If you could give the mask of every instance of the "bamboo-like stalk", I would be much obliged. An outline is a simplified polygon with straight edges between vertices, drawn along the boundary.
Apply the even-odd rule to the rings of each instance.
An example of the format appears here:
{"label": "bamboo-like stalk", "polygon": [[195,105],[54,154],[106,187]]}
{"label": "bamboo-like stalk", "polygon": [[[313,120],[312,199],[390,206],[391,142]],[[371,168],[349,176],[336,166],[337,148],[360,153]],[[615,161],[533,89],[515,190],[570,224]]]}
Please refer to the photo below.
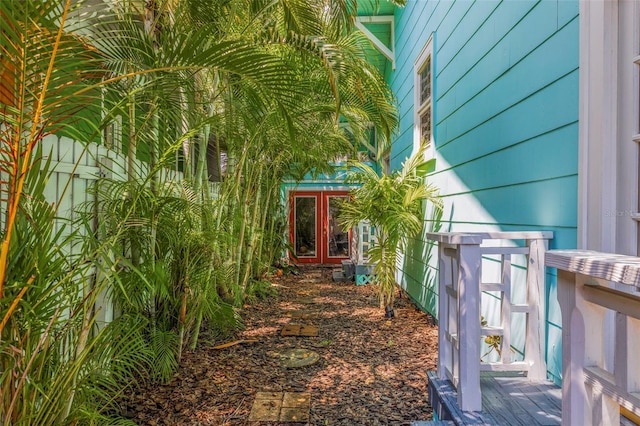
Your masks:
{"label": "bamboo-like stalk", "polygon": [[247,222],[249,218],[249,206],[251,202],[251,190],[253,182],[253,173],[251,173],[251,169],[249,169],[243,186],[244,188],[244,196],[236,198],[236,199],[240,200],[240,208],[242,220],[238,232],[239,232],[236,256],[237,267],[236,278],[236,282],[240,287],[243,293],[243,297],[246,289],[246,282],[241,280],[241,267],[243,259],[245,239],[245,235],[247,227]]}
{"label": "bamboo-like stalk", "polygon": [[[79,338],[76,344],[75,353],[75,359],[79,359],[84,351],[86,350],[89,336],[94,324],[93,320],[94,318],[93,308],[90,308],[92,302],[89,298],[89,294],[86,294],[86,289],[83,289],[85,293],[82,306],[84,310],[83,315]],[[73,376],[73,386],[70,392],[66,406],[60,417],[60,421],[62,421],[68,417],[71,412],[72,407],[76,392],[77,377],[78,373],[77,370]]]}
{"label": "bamboo-like stalk", "polygon": [[252,259],[257,251],[258,239],[256,230],[257,226],[256,226],[259,208],[264,206],[261,205],[261,199],[262,191],[260,190],[262,173],[257,172],[257,181],[255,184],[256,189],[255,192],[255,199],[253,199],[253,209],[251,215],[249,226],[249,234],[248,238],[249,244],[249,248],[246,253],[244,261],[245,263],[245,272],[242,280],[243,288],[245,288],[250,279],[253,265]]}
{"label": "bamboo-like stalk", "polygon": [[181,305],[179,315],[179,328],[178,345],[176,358],[178,363],[180,363],[183,351],[186,323],[187,306],[188,298],[187,292],[188,292],[187,284],[185,283],[181,300]]}
{"label": "bamboo-like stalk", "polygon": [[136,119],[136,109],[135,94],[131,93],[130,96],[130,100],[128,104],[129,126],[128,132],[129,140],[127,150],[127,177],[130,182],[136,180],[135,162],[136,158],[137,146]]}
{"label": "bamboo-like stalk", "polygon": [[59,314],[59,309],[57,309],[47,325],[47,326],[40,338],[37,345],[26,366],[17,384],[15,389],[13,389],[13,397],[6,413],[5,414],[6,419],[12,418],[15,405],[23,387],[35,358],[46,341],[51,328]]}
{"label": "bamboo-like stalk", "polygon": [[199,192],[202,188],[205,181],[205,173],[207,162],[207,153],[209,133],[209,125],[205,125],[203,131],[199,134],[198,143],[198,154],[197,161],[196,170],[193,181],[194,189],[195,192]]}
{"label": "bamboo-like stalk", "polygon": [[[190,181],[192,178],[191,159],[191,138],[185,137],[182,142],[183,158],[183,176],[185,180]],[[181,108],[180,121],[182,133],[186,134],[190,127],[187,114],[188,108],[187,98],[183,89],[179,89],[179,98],[181,102]]]}
{"label": "bamboo-like stalk", "polygon": [[16,297],[15,297],[0,324],[0,343],[2,340],[2,332],[7,323],[20,302],[24,296],[29,287],[35,280],[35,275],[32,275],[29,279],[24,287],[20,291]]}
{"label": "bamboo-like stalk", "polygon": [[[271,230],[266,228],[266,221],[269,214],[273,217],[275,216],[272,206],[272,201],[273,191],[272,187],[271,180],[268,180],[265,190],[266,196],[264,203],[260,220],[259,228],[263,230],[263,235],[271,235]],[[258,260],[262,260],[263,251],[265,246],[264,236],[263,241],[259,244],[257,254],[256,256]],[[271,256],[266,258],[270,261],[273,260]],[[272,245],[274,243],[270,242]]]}
{"label": "bamboo-like stalk", "polygon": [[[154,210],[153,215],[151,222],[150,251],[150,260],[152,265],[152,269],[155,273],[156,269],[156,245],[157,241],[158,221],[157,214]],[[156,312],[157,310],[156,303],[156,299],[155,288],[149,298],[150,325],[151,325],[152,332],[155,332],[157,324]]]}
{"label": "bamboo-like stalk", "polygon": [[[12,155],[14,162],[11,166],[12,173],[9,179],[13,183],[14,190],[9,193],[8,206],[8,214],[4,238],[0,250],[0,300],[4,295],[4,286],[6,277],[8,252],[14,225],[20,202],[27,172],[31,166],[31,157],[37,143],[42,139],[43,135],[38,129],[40,125],[46,96],[51,78],[69,10],[71,4],[71,0],[66,0],[64,6],[50,60],[48,64],[33,115],[31,129],[29,135],[29,140],[23,152],[21,148],[22,131],[20,127],[16,128],[12,145]],[[24,100],[25,86],[24,88],[24,77],[21,81],[20,93],[21,91],[19,110],[23,113],[25,109]],[[19,60],[22,76],[26,74],[27,63],[23,60],[23,54]]]}
{"label": "bamboo-like stalk", "polygon": [[[151,176],[150,177],[150,191],[156,196],[158,192],[157,185],[158,187],[158,176],[157,163],[158,151],[160,143],[159,136],[159,117],[157,111],[153,108],[151,120],[151,133],[152,137],[149,146],[149,168]],[[157,104],[157,99],[153,101],[153,105]]]}
{"label": "bamboo-like stalk", "polygon": [[[201,329],[204,314],[202,308],[198,309],[195,323],[193,333],[191,337],[190,350],[195,350],[197,346],[197,344],[199,337],[200,327]],[[186,316],[186,310],[185,312],[185,318]]]}

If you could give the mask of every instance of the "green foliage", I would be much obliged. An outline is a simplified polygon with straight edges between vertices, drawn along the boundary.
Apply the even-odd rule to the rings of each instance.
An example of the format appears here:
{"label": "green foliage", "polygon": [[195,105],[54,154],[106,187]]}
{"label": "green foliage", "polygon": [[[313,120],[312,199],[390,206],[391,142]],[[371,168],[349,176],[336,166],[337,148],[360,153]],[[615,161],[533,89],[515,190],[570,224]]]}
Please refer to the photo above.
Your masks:
{"label": "green foliage", "polygon": [[399,253],[405,249],[409,238],[418,234],[422,228],[423,222],[422,204],[425,200],[440,208],[441,204],[435,187],[416,174],[416,170],[423,157],[421,149],[404,163],[402,169],[386,174],[379,175],[372,167],[365,163],[352,161],[348,165],[347,182],[361,185],[351,192],[351,199],[342,204],[340,220],[343,227],[348,228],[356,226],[360,221],[367,220],[376,230],[377,243],[370,247],[367,253],[374,267],[373,272],[376,276],[376,281],[381,307],[392,305],[394,296],[396,268]]}
{"label": "green foliage", "polygon": [[145,324],[143,334],[153,355],[151,376],[163,382],[169,381],[178,366],[181,352],[186,345],[194,348],[202,321],[213,322],[218,329],[224,326],[237,327],[239,321],[220,321],[222,312],[226,312],[225,305],[221,289],[223,281],[227,286],[235,269],[233,264],[222,262],[219,243],[221,230],[215,229],[210,204],[192,199],[188,184],[174,185],[168,183],[158,188],[158,193],[154,194],[145,186],[135,181],[125,182],[102,180],[99,186],[98,205],[89,208],[98,212],[102,239],[110,244],[102,263],[122,265],[123,269],[114,277],[118,282],[113,287],[111,295],[118,308],[133,320]]}
{"label": "green foliage", "polygon": [[[271,294],[273,290],[257,280],[282,254],[283,209],[279,188],[283,178],[327,169],[327,160],[355,152],[371,123],[387,139],[398,122],[392,96],[382,77],[363,58],[365,38],[351,33],[357,2],[228,0],[224,2],[192,0],[100,4],[46,0],[0,1],[0,77],[3,84],[0,141],[0,213],[3,218],[0,230],[0,422],[4,424],[128,424],[108,418],[117,395],[140,380],[169,381],[178,367],[183,349],[196,347],[199,330],[206,324],[215,335],[241,325],[237,309],[247,299]],[[58,217],[57,207],[63,199],[44,199],[50,168],[38,148],[46,134],[65,134],[86,142],[99,140],[101,132],[114,120],[123,122],[121,149],[126,158],[111,154],[93,191],[95,200],[76,212],[75,224]],[[113,302],[117,318],[108,324],[99,323],[102,307]],[[183,172],[182,185],[166,177],[165,168]],[[349,133],[337,124],[342,115],[351,125]],[[224,171],[220,160],[223,150],[228,160]],[[218,164],[206,163],[213,156]]]}
{"label": "green foliage", "polygon": [[[105,288],[106,282],[89,279],[94,263],[93,240],[80,238],[79,232],[70,232],[70,222],[57,216],[53,206],[45,200],[43,194],[50,172],[50,163],[40,164],[41,151],[36,151],[35,162],[22,193],[29,195],[21,199],[20,210],[13,228],[4,296],[1,301],[3,323],[0,347],[0,384],[3,390],[0,408],[1,424],[66,424],[74,420],[89,424],[91,419],[100,419],[108,424],[107,413],[113,410],[113,397],[137,377],[139,369],[147,369],[150,362],[149,354],[139,336],[140,327],[130,323],[122,329],[122,321],[116,321],[100,329],[96,327],[96,298]],[[6,310],[10,306],[15,306],[13,313]]]}
{"label": "green foliage", "polygon": [[[490,335],[485,337],[484,342],[488,345],[489,349],[486,353],[481,356],[481,360],[482,359],[494,351],[499,355],[501,355],[502,340],[502,336],[498,335]],[[482,327],[487,327],[488,323],[484,317],[485,316],[481,316],[480,321]]]}
{"label": "green foliage", "polygon": [[154,329],[150,331],[149,342],[151,350],[153,354],[153,371],[152,369],[153,378],[163,383],[168,383],[177,370],[178,366],[177,353],[178,355],[178,334],[170,330],[164,330]]}
{"label": "green foliage", "polygon": [[246,293],[246,300],[250,302],[267,299],[268,298],[275,297],[278,293],[277,288],[273,286],[273,284],[267,281],[263,280],[254,280],[248,285]]}

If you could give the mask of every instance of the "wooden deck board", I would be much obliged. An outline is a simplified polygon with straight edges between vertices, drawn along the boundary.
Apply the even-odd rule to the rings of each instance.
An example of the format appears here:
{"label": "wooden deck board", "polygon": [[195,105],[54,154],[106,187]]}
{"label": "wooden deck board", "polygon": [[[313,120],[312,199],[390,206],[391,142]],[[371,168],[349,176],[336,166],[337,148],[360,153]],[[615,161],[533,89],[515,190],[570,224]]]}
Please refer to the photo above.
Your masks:
{"label": "wooden deck board", "polygon": [[553,390],[561,391],[552,384],[543,383],[529,382],[524,378],[496,377],[494,379],[509,398],[517,402],[517,404],[527,411],[534,419],[532,424],[537,424],[547,426],[556,425],[561,423],[561,399],[549,398],[548,394],[553,395]]}
{"label": "wooden deck board", "polygon": [[491,414],[499,424],[507,424],[516,426],[523,426],[536,424],[536,420],[531,415],[519,402],[518,400],[514,399],[501,387],[501,383],[496,381],[494,377],[490,376],[481,376],[481,384],[483,409]]}
{"label": "wooden deck board", "polygon": [[[550,382],[532,382],[522,375],[517,373],[505,373],[485,372],[481,373],[481,383],[483,412],[475,413],[476,421],[467,416],[455,415],[461,411],[457,406],[455,390],[449,381],[439,381],[433,372],[429,372],[429,379],[434,382],[429,385],[430,392],[437,393],[442,395],[430,395],[430,400],[443,406],[434,408],[440,413],[453,413],[453,420],[455,424],[460,425],[481,424],[492,425],[552,426],[561,424],[561,392],[559,387]],[[446,415],[443,419],[449,419]]]}

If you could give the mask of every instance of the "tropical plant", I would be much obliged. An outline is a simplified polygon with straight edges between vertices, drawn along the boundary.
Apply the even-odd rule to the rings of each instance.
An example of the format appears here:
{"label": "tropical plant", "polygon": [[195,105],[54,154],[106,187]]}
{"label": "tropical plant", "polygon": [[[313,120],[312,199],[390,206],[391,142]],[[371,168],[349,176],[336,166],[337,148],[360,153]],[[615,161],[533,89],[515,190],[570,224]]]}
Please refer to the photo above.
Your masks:
{"label": "tropical plant", "polygon": [[[159,185],[154,194],[148,185],[132,181],[102,180],[98,186],[99,193],[97,206],[101,239],[110,250],[104,250],[104,264],[110,264],[109,259],[117,259],[121,269],[114,277],[116,281],[110,294],[123,315],[143,325],[142,333],[148,341],[154,358],[151,377],[163,382],[170,380],[178,366],[183,348],[195,348],[202,321],[209,321],[212,327],[238,325],[237,314],[231,305],[221,297],[221,289],[231,281],[233,269],[220,255],[219,242],[225,239],[220,235],[225,229],[215,227],[216,222],[210,204],[200,202],[187,182]],[[135,265],[129,254],[137,253]],[[221,315],[229,319],[221,322]]]}
{"label": "tropical plant", "polygon": [[[398,121],[389,89],[364,59],[363,38],[350,32],[357,2],[316,0],[130,1],[112,3],[42,0],[0,1],[0,239],[0,421],[5,424],[108,423],[115,396],[136,379],[152,378],[166,382],[176,370],[183,349],[195,347],[202,324],[215,328],[238,325],[235,307],[248,295],[263,294],[262,284],[254,284],[282,248],[282,207],[279,186],[283,178],[327,169],[327,160],[350,152],[372,122],[386,138]],[[65,135],[83,142],[99,142],[102,130],[117,118],[123,123],[124,141],[117,147],[127,158],[111,155],[112,179],[100,178],[95,188],[96,202],[79,211],[77,223],[66,222],[56,210],[61,200],[44,197],[51,164],[43,160],[42,140],[50,134]],[[102,297],[116,303],[117,319],[108,325],[96,324]],[[183,186],[163,176],[165,167],[181,172],[187,181]],[[350,123],[350,135],[340,126],[339,116]],[[225,169],[221,163],[222,150],[229,158]],[[210,193],[209,180],[218,180]],[[216,161],[206,162],[211,151]]]}
{"label": "tropical plant", "polygon": [[423,225],[423,202],[430,202],[437,208],[441,208],[441,201],[438,195],[438,189],[430,183],[425,183],[425,179],[416,172],[423,161],[423,150],[420,150],[404,162],[401,169],[390,173],[378,173],[371,165],[362,162],[352,161],[347,164],[347,182],[360,185],[352,190],[350,199],[342,203],[339,220],[343,226],[349,228],[356,226],[360,221],[368,220],[376,231],[376,240],[367,251],[372,267],[381,308],[386,308],[386,315],[392,317],[398,255],[406,248],[408,240],[419,233]]}
{"label": "tropical plant", "polygon": [[[384,139],[398,123],[392,95],[383,79],[364,57],[364,46],[369,43],[361,34],[351,31],[357,2],[317,1],[229,1],[223,6],[214,2],[194,2],[194,24],[214,28],[215,37],[237,39],[249,38],[286,63],[292,73],[280,81],[288,96],[281,102],[269,102],[255,96],[254,80],[240,78],[232,73],[219,71],[207,79],[211,84],[205,97],[215,103],[215,108],[206,108],[209,139],[198,139],[215,147],[216,158],[223,147],[228,159],[224,179],[217,185],[216,218],[227,218],[229,223],[228,242],[220,246],[228,249],[227,257],[237,265],[235,280],[241,292],[235,299],[240,300],[250,281],[260,276],[282,252],[282,201],[279,189],[284,178],[300,179],[311,170],[317,173],[329,171],[329,160],[354,153],[372,122]],[[349,123],[349,133],[341,126],[338,117]],[[203,175],[222,175],[209,171]]]}
{"label": "tropical plant", "polygon": [[9,425],[29,424],[108,423],[107,414],[114,409],[113,399],[149,361],[141,341],[133,337],[137,328],[121,328],[119,321],[101,329],[96,328],[96,301],[108,281],[93,274],[96,244],[91,229],[83,234],[58,212],[59,200],[45,197],[52,166],[51,160],[45,160],[42,142],[49,134],[58,132],[77,137],[90,134],[98,123],[86,119],[96,114],[100,96],[100,56],[79,33],[66,30],[73,16],[71,2],[9,1],[0,3],[0,81],[1,85],[0,132],[0,290],[0,423]]}
{"label": "tropical plant", "polygon": [[[302,176],[310,170],[327,171],[327,159],[354,152],[352,138],[340,127],[337,118],[340,113],[349,120],[353,134],[375,122],[382,134],[388,134],[397,121],[390,93],[382,78],[367,64],[362,54],[365,39],[347,31],[356,3],[265,1],[192,2],[147,2],[143,20],[130,2],[114,11],[121,21],[116,25],[97,25],[93,32],[99,36],[98,49],[109,53],[108,76],[119,81],[105,101],[108,115],[122,114],[130,137],[126,147],[129,187],[107,184],[99,195],[101,222],[110,226],[105,232],[117,241],[110,256],[126,264],[118,278],[122,296],[115,299],[124,312],[136,311],[149,322],[150,331],[161,331],[170,350],[162,350],[164,373],[156,376],[166,381],[189,334],[194,346],[206,305],[196,302],[190,271],[208,271],[205,277],[225,276],[206,286],[210,303],[241,305],[251,282],[260,277],[279,254],[282,243],[282,206],[279,188],[283,178],[291,175]],[[182,211],[164,214],[168,207],[179,205],[163,191],[163,182],[157,178],[159,167],[171,165],[177,151],[183,158],[179,165],[189,183],[189,207],[198,206],[199,213]],[[170,239],[183,244],[194,239],[194,229],[206,237],[198,250],[167,244]],[[146,153],[150,172],[133,171],[136,157]],[[203,268],[198,256],[190,253],[205,254],[216,261]],[[207,181],[216,176],[215,196],[209,197]],[[221,156],[222,149],[229,158],[223,171]],[[132,305],[128,299],[139,293],[138,304]],[[194,218],[187,224],[181,217]],[[204,210],[213,214],[206,220]],[[206,161],[212,152],[213,164]],[[171,266],[181,258],[179,267]]]}

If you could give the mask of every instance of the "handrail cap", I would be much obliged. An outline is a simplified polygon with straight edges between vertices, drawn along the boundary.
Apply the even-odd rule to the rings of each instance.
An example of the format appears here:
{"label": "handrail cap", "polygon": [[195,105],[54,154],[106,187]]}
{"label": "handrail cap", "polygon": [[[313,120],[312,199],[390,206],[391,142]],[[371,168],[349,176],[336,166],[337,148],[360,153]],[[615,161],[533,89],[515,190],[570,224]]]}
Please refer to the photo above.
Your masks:
{"label": "handrail cap", "polygon": [[545,265],[551,267],[566,271],[594,277],[633,286],[640,287],[640,257],[600,252],[588,250],[551,250],[545,253]]}
{"label": "handrail cap", "polygon": [[485,240],[495,240],[499,239],[508,240],[548,240],[553,238],[553,231],[498,231],[496,232],[448,232],[426,233],[426,239],[440,243],[468,245],[479,245]]}

